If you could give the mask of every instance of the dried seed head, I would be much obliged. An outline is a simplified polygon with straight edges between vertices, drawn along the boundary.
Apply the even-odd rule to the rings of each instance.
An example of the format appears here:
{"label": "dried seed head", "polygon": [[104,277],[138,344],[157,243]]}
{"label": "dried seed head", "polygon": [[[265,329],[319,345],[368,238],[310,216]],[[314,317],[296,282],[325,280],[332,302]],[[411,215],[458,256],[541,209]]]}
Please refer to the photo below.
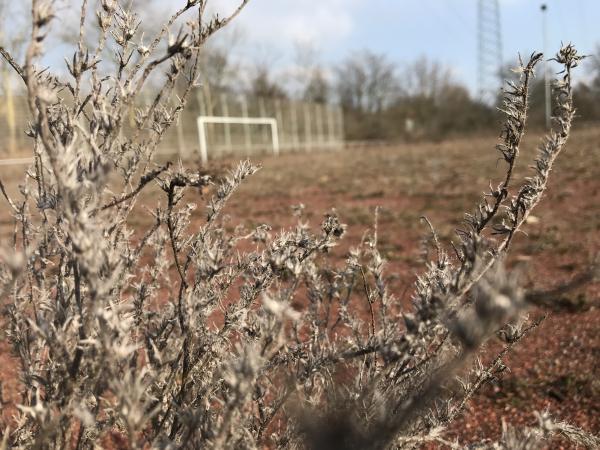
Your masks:
{"label": "dried seed head", "polygon": [[102,9],[108,14],[113,14],[117,7],[117,0],[102,0],[101,5]]}
{"label": "dried seed head", "polygon": [[322,225],[322,229],[326,235],[330,235],[338,238],[342,236],[346,229],[346,225],[342,224],[339,219],[335,211],[331,213],[325,214],[325,219]]}

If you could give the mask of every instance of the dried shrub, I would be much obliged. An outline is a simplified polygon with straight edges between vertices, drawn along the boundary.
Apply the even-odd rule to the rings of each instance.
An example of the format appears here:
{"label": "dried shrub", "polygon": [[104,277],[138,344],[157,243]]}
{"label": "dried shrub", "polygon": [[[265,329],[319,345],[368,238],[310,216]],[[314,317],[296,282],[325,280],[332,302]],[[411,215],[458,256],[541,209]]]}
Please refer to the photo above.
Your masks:
{"label": "dried shrub", "polygon": [[[199,228],[191,225],[192,204],[185,203],[185,193],[211,185],[211,177],[179,167],[155,165],[152,155],[166,130],[176,120],[197,81],[199,50],[208,37],[233,18],[204,20],[207,0],[189,0],[146,45],[135,13],[115,0],[100,0],[96,13],[100,34],[95,48],[84,46],[88,0],[82,2],[79,44],[67,64],[70,76],[65,80],[37,67],[55,10],[51,0],[33,0],[31,39],[23,66],[2,49],[2,54],[25,82],[32,119],[29,130],[35,158],[16,199],[1,190],[16,221],[12,247],[2,248],[0,287],[9,341],[20,364],[22,391],[14,419],[4,427],[2,448],[94,448],[111,445],[126,448],[360,448],[413,447],[429,442],[459,447],[443,438],[443,428],[458,416],[475,391],[502,368],[502,356],[539,323],[523,316],[530,301],[513,276],[501,266],[514,236],[543,195],[552,165],[568,138],[573,117],[571,73],[581,58],[571,45],[564,46],[555,57],[565,70],[555,89],[557,104],[555,127],[542,144],[532,175],[513,188],[513,171],[526,125],[529,85],[541,53],[520,65],[521,81],[509,85],[503,106],[506,119],[498,149],[507,166],[505,178],[467,218],[451,255],[442,248],[432,227],[435,256],[415,285],[412,311],[405,311],[386,286],[385,263],[377,248],[377,228],[337,266],[326,257],[346,231],[335,212],[326,216],[319,230],[310,230],[300,219],[295,229],[274,233],[266,224],[249,233],[225,231],[220,212],[239,185],[259,168],[245,161],[213,187],[213,197],[206,202],[206,220]],[[528,448],[556,434],[593,447],[598,439],[566,424],[554,424],[543,416],[536,430],[508,430],[495,448]],[[149,209],[154,221],[146,228],[131,219],[136,202],[151,183],[159,186],[161,195]],[[488,367],[472,363],[483,342],[496,334],[506,345]],[[153,74],[166,66],[163,85],[149,105],[136,107],[136,98]],[[463,373],[462,388],[451,393],[441,388]],[[189,19],[176,36],[169,32],[184,16]],[[184,87],[174,107],[171,102],[176,84]],[[112,61],[102,63],[102,54],[113,53]]]}

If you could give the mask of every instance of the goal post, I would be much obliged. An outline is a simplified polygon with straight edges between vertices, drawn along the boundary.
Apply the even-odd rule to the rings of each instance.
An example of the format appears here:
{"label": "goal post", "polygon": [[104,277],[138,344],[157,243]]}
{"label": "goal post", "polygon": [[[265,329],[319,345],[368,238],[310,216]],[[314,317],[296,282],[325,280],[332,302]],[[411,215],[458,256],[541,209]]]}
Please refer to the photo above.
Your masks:
{"label": "goal post", "polygon": [[270,125],[271,131],[273,154],[278,155],[280,150],[278,128],[277,121],[275,118],[265,117],[238,117],[216,116],[199,116],[197,120],[200,150],[201,159],[203,164],[206,164],[208,160],[208,148],[206,130],[206,124],[228,124],[251,125]]}

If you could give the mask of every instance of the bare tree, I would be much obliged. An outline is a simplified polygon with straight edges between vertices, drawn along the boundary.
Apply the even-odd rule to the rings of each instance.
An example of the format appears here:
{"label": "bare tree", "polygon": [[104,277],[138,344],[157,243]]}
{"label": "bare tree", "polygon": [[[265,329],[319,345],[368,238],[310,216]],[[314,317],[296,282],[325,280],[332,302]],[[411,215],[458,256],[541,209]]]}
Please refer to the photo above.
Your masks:
{"label": "bare tree", "polygon": [[331,94],[331,89],[330,82],[326,75],[326,71],[318,57],[318,51],[315,46],[309,43],[297,43],[295,49],[295,82],[298,87],[298,97],[310,102],[321,103],[326,103],[330,100]]}
{"label": "bare tree", "polygon": [[249,91],[254,97],[269,98],[285,98],[288,96],[284,87],[274,79],[271,67],[271,65],[266,63],[259,63],[254,66],[253,73],[249,81]]}
{"label": "bare tree", "polygon": [[317,67],[312,70],[310,75],[304,88],[303,99],[310,102],[321,103],[327,103],[330,99],[330,85],[325,75],[324,71],[321,67]]}
{"label": "bare tree", "polygon": [[456,85],[452,80],[450,70],[437,61],[430,61],[427,57],[423,56],[410,64],[403,72],[401,85],[403,96],[408,97],[420,97],[433,99],[436,101],[441,98],[444,92],[449,86]]}
{"label": "bare tree", "polygon": [[591,84],[594,90],[600,95],[600,44],[598,44],[595,49],[595,51],[589,58],[588,69],[592,78]]}
{"label": "bare tree", "polygon": [[600,45],[598,45],[593,54],[589,57],[587,66],[588,74],[587,80],[580,82],[576,88],[575,97],[578,102],[580,114],[584,120],[596,120],[600,119]]}
{"label": "bare tree", "polygon": [[240,75],[240,66],[231,59],[231,49],[236,45],[234,41],[228,39],[224,45],[208,45],[203,48],[200,55],[200,71],[203,83],[206,83],[219,92],[232,91],[239,89],[242,82]]}
{"label": "bare tree", "polygon": [[398,85],[395,74],[396,68],[385,56],[368,51],[364,51],[350,56],[336,68],[337,84],[337,89],[341,104],[346,108],[362,112],[379,113],[396,97]]}

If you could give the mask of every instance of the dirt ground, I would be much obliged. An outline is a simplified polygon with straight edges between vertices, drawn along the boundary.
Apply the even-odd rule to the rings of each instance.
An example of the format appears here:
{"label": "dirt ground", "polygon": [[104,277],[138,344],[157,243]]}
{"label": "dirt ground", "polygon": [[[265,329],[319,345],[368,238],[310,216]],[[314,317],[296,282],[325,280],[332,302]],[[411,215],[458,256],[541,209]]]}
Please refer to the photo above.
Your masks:
{"label": "dirt ground", "polygon": [[[293,223],[291,206],[303,203],[311,225],[318,226],[323,214],[335,208],[349,228],[341,250],[359,242],[364,232],[372,226],[375,208],[379,207],[379,231],[381,251],[388,260],[388,277],[397,297],[408,305],[412,282],[423,267],[420,257],[420,240],[427,231],[419,217],[427,215],[446,244],[452,239],[466,212],[471,212],[490,181],[497,182],[501,179],[503,165],[494,149],[495,135],[440,142],[284,155],[278,158],[255,158],[264,168],[250,179],[232,199],[226,209],[233,222],[242,222],[249,227],[263,223],[270,223],[275,230]],[[548,410],[555,419],[564,420],[592,432],[600,433],[600,284],[595,283],[571,292],[558,299],[562,307],[550,312],[542,326],[522,341],[505,362],[509,368],[499,379],[484,387],[472,400],[464,415],[451,428],[451,434],[464,443],[477,439],[498,437],[503,421],[515,425],[534,424],[536,411]],[[531,289],[547,289],[569,280],[586,269],[600,250],[600,128],[588,128],[575,131],[552,176],[546,197],[521,235],[516,238],[508,264],[520,267],[524,284]],[[527,136],[516,175],[518,180],[527,175],[540,135]],[[16,373],[8,363],[8,347],[0,331],[0,366],[5,390],[10,388]],[[12,222],[5,207],[0,212],[0,229],[5,237]],[[0,167],[0,179],[15,178],[15,168]],[[142,224],[151,218],[141,215],[135,218]],[[198,220],[202,220],[203,210],[198,208]],[[488,347],[491,352],[498,343],[491,342]],[[532,310],[531,315],[542,315],[542,311]],[[216,163],[225,167],[233,161]]]}

